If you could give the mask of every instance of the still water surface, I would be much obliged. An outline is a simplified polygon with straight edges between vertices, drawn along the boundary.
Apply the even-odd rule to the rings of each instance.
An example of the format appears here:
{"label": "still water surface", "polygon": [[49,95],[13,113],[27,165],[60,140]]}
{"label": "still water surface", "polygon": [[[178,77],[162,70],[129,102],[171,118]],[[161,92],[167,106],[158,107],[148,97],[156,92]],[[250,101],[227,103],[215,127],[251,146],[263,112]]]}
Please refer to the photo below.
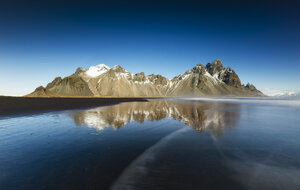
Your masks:
{"label": "still water surface", "polygon": [[233,101],[192,100],[152,100],[148,102],[133,102],[82,110],[72,110],[44,113],[24,116],[0,118],[0,189],[6,190],[15,189],[108,189],[115,190],[138,189],[231,189],[282,189],[293,190],[300,189],[300,107],[290,102],[278,104],[267,103],[245,99]]}

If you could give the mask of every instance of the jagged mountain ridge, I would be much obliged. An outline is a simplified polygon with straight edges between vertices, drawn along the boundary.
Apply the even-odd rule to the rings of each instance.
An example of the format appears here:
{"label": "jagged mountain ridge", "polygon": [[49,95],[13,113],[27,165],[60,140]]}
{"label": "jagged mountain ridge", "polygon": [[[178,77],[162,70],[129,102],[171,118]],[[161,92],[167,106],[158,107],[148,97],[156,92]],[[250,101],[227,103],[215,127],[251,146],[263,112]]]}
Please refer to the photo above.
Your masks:
{"label": "jagged mountain ridge", "polygon": [[242,85],[238,76],[230,67],[225,68],[220,60],[216,60],[211,63],[208,63],[205,68],[202,64],[197,64],[196,66],[182,74],[178,75],[171,79],[158,75],[153,74],[149,75],[145,75],[144,72],[133,74],[127,71],[118,65],[111,68],[103,64],[92,66],[87,70],[83,68],[78,68],[75,73],[65,78],[57,77],[45,87],[40,86],[35,91],[28,95],[32,97],[39,96],[92,96],[101,97],[105,96],[120,97],[152,97],[185,96],[216,96],[220,95],[227,96],[262,96],[263,94],[255,88],[252,84]]}

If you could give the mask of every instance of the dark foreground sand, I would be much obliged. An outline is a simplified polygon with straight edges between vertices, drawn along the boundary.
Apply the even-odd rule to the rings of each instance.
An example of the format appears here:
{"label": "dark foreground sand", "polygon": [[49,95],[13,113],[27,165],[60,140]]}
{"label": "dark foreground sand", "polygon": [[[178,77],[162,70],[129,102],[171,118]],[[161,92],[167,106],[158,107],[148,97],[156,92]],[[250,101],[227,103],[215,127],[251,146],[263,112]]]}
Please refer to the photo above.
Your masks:
{"label": "dark foreground sand", "polygon": [[50,98],[16,97],[12,97],[0,96],[0,116],[21,115],[23,114],[34,113],[49,111],[62,110],[68,109],[83,108],[94,107],[99,106],[110,105],[119,103],[123,102],[144,101],[148,100],[145,98]]}

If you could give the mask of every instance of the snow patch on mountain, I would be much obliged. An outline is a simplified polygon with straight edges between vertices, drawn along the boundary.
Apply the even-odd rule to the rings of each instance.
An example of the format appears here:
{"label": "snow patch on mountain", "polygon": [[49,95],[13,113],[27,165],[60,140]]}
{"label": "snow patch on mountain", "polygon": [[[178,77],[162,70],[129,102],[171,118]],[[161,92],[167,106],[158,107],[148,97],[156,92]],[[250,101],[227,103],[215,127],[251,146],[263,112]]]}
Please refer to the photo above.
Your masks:
{"label": "snow patch on mountain", "polygon": [[128,78],[132,75],[128,72],[124,73],[115,73],[115,78],[111,78],[114,80],[121,80],[119,79],[124,78],[128,80]]}
{"label": "snow patch on mountain", "polygon": [[205,76],[209,78],[214,84],[218,84],[218,82],[222,82],[218,79],[218,74],[213,75],[215,76],[211,76],[211,74],[206,71],[205,74]]}
{"label": "snow patch on mountain", "polygon": [[109,67],[104,64],[100,64],[96,66],[92,66],[84,73],[88,76],[92,78],[96,77],[106,72],[111,68]]}
{"label": "snow patch on mountain", "polygon": [[142,84],[140,85],[145,84],[149,84],[150,82],[150,80],[148,78],[147,76],[145,81],[134,81],[135,84]]}

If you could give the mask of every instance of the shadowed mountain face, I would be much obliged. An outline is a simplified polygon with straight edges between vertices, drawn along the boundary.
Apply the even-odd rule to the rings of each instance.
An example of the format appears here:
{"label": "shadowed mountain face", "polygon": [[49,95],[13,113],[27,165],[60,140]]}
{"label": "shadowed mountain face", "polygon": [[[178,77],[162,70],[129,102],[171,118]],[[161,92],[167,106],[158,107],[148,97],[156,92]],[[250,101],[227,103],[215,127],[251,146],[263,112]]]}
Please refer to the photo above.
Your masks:
{"label": "shadowed mountain face", "polygon": [[261,92],[256,89],[253,85],[248,83],[247,86],[242,85],[238,76],[230,67],[226,68],[223,66],[220,60],[216,60],[204,66],[199,64],[182,74],[178,75],[171,79],[168,79],[160,75],[145,75],[143,72],[134,74],[127,71],[118,65],[111,68],[103,64],[91,67],[87,70],[79,67],[73,75],[63,78],[57,77],[45,87],[40,87],[27,96],[34,97],[38,97],[42,96],[46,97],[61,96],[92,96],[101,97],[105,96],[122,97],[145,97],[192,96],[245,96],[264,96]]}
{"label": "shadowed mountain face", "polygon": [[171,118],[183,122],[188,126],[199,132],[206,131],[210,131],[215,137],[220,137],[225,129],[229,129],[235,126],[235,125],[239,119],[240,110],[240,106],[237,104],[211,103],[203,102],[197,102],[189,101],[191,102],[181,101],[154,100],[147,102],[138,102],[124,103],[112,106],[80,111],[74,111],[72,115],[71,115],[78,126],[85,124],[89,127],[98,129],[99,131],[112,126],[114,129],[118,129],[130,122],[135,121],[141,123],[145,122],[146,120],[151,121],[158,121],[167,118]]}

